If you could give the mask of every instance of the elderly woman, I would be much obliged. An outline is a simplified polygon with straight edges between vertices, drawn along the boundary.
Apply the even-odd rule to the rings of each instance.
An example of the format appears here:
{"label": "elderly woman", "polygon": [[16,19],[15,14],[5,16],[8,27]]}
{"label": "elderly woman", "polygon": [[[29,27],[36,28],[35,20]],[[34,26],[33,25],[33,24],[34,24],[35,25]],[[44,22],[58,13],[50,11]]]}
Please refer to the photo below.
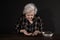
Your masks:
{"label": "elderly woman", "polygon": [[31,36],[37,35],[41,33],[41,22],[42,24],[41,19],[42,18],[38,17],[35,16],[37,12],[37,8],[36,7],[33,3],[30,3],[28,4],[24,7],[23,16],[22,18],[21,16],[16,27],[17,31],[17,32],[22,33],[28,36],[33,35]]}

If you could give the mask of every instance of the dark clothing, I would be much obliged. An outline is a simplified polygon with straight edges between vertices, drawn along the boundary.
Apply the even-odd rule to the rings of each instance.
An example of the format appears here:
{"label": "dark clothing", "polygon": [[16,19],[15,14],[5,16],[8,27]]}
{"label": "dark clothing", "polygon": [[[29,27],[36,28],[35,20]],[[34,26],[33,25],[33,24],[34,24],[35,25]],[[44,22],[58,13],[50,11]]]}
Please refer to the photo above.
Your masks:
{"label": "dark clothing", "polygon": [[[32,24],[24,17],[20,17],[18,22],[16,26],[17,33],[21,33],[20,32],[21,29],[25,29],[27,32],[32,33],[36,30],[42,31],[46,31],[48,29],[42,25],[41,27],[42,21],[40,17],[36,17],[33,19],[33,23]],[[50,31],[49,29],[48,31]]]}
{"label": "dark clothing", "polygon": [[33,31],[37,30],[41,31],[41,22],[42,24],[41,19],[40,17],[36,17],[33,19],[33,23],[31,24],[25,17],[21,17],[19,20],[17,25],[16,26],[17,32],[18,32],[22,29],[24,29],[28,32],[35,32]]}

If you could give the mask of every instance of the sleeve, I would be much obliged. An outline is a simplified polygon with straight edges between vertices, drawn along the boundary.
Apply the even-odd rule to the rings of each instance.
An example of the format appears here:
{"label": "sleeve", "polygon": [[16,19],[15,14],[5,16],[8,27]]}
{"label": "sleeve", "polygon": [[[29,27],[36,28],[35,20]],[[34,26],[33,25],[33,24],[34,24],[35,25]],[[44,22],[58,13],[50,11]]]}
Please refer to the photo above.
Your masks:
{"label": "sleeve", "polygon": [[20,31],[19,24],[16,24],[16,32],[19,33],[20,33]]}
{"label": "sleeve", "polygon": [[16,32],[19,33],[20,33],[20,30],[23,29],[24,29],[24,28],[23,24],[22,26],[23,22],[22,18],[19,18],[17,23],[16,26]]}
{"label": "sleeve", "polygon": [[42,31],[43,29],[43,23],[41,18],[39,16],[37,19],[37,26],[39,31]]}

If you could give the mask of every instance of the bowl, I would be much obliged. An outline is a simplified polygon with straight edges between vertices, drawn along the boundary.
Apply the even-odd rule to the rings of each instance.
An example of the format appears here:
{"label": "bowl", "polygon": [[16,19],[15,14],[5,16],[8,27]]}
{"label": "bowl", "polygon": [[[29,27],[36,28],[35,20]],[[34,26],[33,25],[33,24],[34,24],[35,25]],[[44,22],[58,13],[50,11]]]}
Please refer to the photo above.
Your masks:
{"label": "bowl", "polygon": [[53,35],[53,33],[51,32],[42,32],[42,35],[45,37],[52,37]]}

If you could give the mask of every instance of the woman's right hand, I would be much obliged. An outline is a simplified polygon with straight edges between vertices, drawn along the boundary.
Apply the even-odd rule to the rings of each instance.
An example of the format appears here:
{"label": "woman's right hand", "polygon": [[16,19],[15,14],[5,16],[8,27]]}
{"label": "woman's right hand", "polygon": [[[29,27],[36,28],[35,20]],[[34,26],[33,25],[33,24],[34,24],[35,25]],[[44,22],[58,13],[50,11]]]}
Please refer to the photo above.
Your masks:
{"label": "woman's right hand", "polygon": [[25,29],[23,29],[19,31],[21,32],[28,36],[32,35],[32,33],[28,33]]}

